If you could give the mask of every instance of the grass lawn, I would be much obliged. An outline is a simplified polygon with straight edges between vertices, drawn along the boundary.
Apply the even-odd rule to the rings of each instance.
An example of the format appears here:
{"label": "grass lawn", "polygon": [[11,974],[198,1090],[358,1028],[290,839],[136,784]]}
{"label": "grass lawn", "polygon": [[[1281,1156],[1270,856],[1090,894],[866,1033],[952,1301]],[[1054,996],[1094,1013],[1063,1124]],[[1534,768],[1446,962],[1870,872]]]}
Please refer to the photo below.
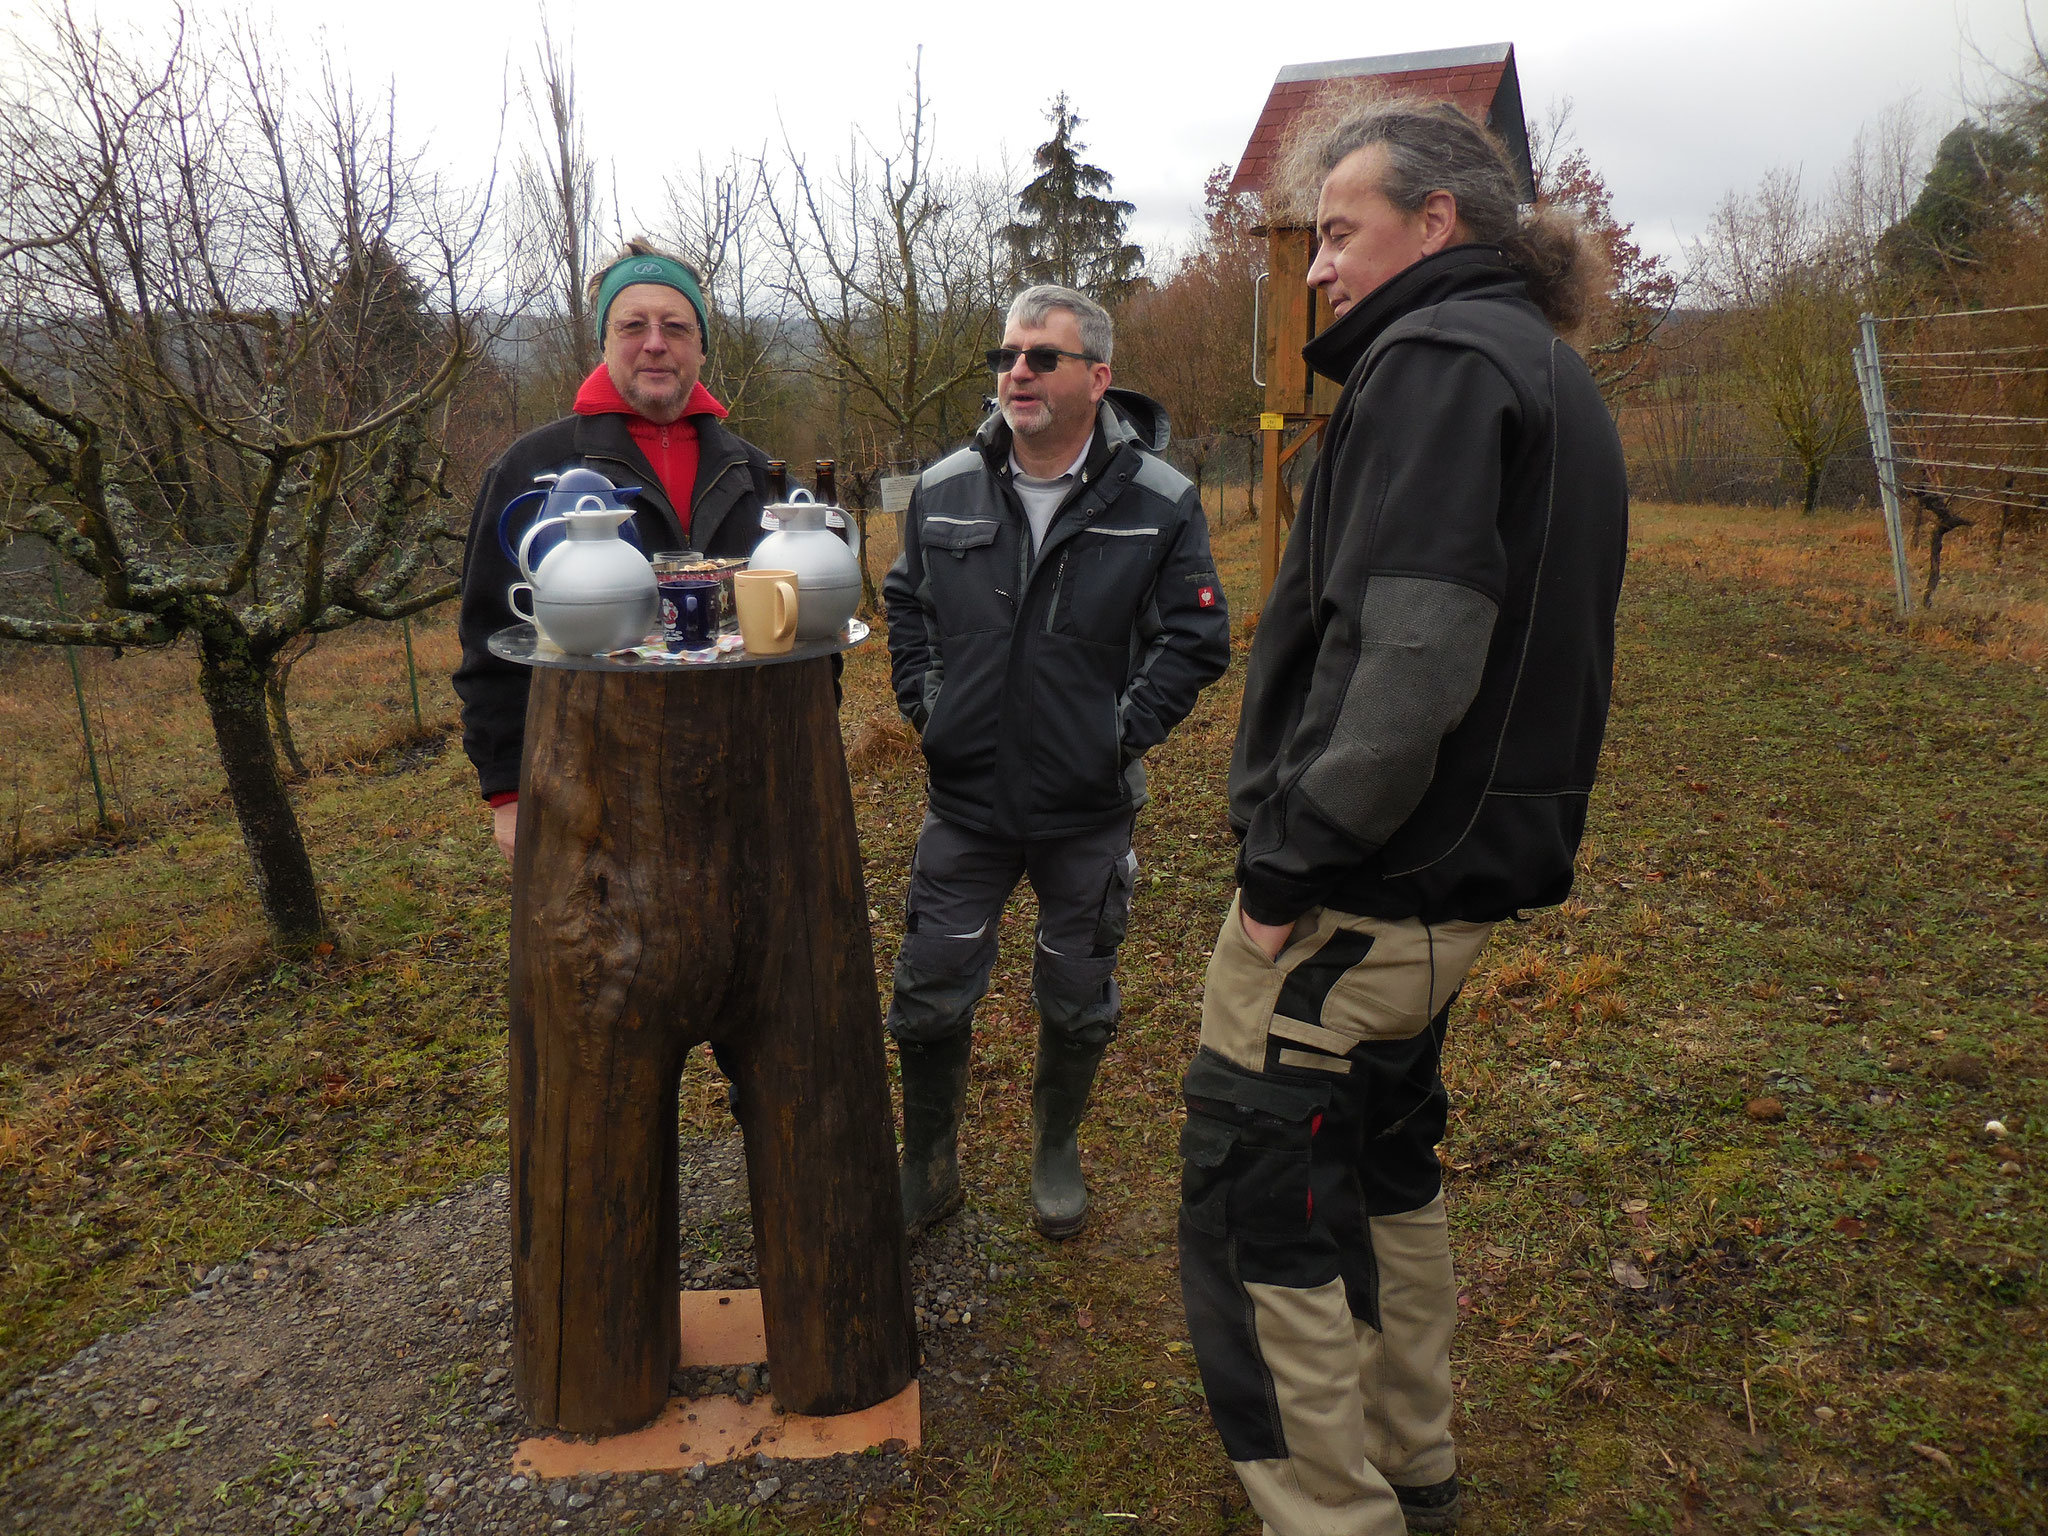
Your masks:
{"label": "grass lawn", "polygon": [[[1495,935],[1453,1020],[1446,1164],[1464,1317],[1456,1354],[1469,1531],[2036,1531],[2048,1526],[2048,1047],[2047,805],[2039,554],[1954,552],[1934,616],[1909,631],[1892,619],[1872,519],[1644,508],[1621,619],[1614,719],[1574,899]],[[199,758],[178,811],[123,841],[78,843],[20,864],[0,892],[0,1391],[145,1313],[204,1269],[251,1247],[396,1208],[504,1167],[502,1000],[507,884],[457,745],[371,751],[357,735],[296,793],[344,943],[304,967],[266,957],[233,822]],[[974,1431],[929,1443],[916,1487],[856,1513],[750,1516],[735,1529],[1256,1532],[1209,1425],[1184,1339],[1173,1250],[1179,1076],[1195,1040],[1205,959],[1230,891],[1233,849],[1221,799],[1242,671],[1237,666],[1154,758],[1155,802],[1139,823],[1140,893],[1123,970],[1128,1015],[1082,1138],[1097,1202],[1088,1229],[1002,1293],[990,1341],[1009,1353]],[[1017,903],[982,1024],[965,1143],[972,1202],[1021,1232],[1028,1228],[1029,901]],[[890,722],[883,651],[871,643],[849,669],[847,729],[885,977],[922,798],[918,757]],[[1220,537],[1234,608],[1248,612],[1254,547],[1243,524]],[[718,1088],[693,1065],[684,1118],[705,1131],[725,1127]],[[338,705],[329,726],[300,722],[302,745],[362,730]],[[0,1467],[44,1452],[0,1419]]]}

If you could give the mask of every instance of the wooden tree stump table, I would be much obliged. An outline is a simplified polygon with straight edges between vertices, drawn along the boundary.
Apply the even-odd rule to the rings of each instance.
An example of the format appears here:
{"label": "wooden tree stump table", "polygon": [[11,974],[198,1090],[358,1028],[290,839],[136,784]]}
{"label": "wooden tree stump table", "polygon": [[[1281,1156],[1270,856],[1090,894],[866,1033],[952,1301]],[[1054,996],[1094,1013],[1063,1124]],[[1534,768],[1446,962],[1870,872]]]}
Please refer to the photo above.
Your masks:
{"label": "wooden tree stump table", "polygon": [[738,1089],[769,1363],[775,1396],[786,1410],[815,1416],[855,1411],[889,1399],[913,1381],[919,1362],[898,1190],[867,904],[829,658],[849,641],[801,644],[789,656],[682,665],[536,655],[529,625],[493,637],[496,653],[532,666],[513,878],[509,1071],[513,1212],[514,1370],[519,1403],[537,1427],[609,1435],[642,1426],[662,1410],[678,1351],[678,1085],[688,1050],[712,1041]]}

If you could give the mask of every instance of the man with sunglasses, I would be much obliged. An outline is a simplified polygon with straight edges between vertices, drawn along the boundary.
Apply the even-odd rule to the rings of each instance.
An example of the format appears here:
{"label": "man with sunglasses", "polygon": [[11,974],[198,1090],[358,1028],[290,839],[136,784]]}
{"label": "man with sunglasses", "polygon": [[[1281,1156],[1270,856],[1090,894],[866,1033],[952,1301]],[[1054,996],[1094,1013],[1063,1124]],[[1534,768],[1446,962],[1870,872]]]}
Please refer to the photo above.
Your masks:
{"label": "man with sunglasses", "polygon": [[1028,877],[1039,901],[1032,984],[1040,1022],[1033,1088],[1032,1202],[1039,1231],[1057,1240],[1080,1230],[1088,1204],[1076,1137],[1098,1066],[1121,1017],[1114,968],[1129,916],[1136,866],[1130,831],[1146,793],[1143,761],[1228,664],[1229,626],[1196,488],[1157,456],[1167,443],[1166,417],[1153,400],[1111,386],[1112,320],[1100,306],[1071,290],[1042,284],[1016,296],[1000,346],[989,351],[999,406],[969,443],[921,475],[906,518],[904,550],[884,583],[894,687],[902,713],[919,730],[928,767],[928,809],[914,859],[888,1025],[900,1049],[904,1107],[903,1201],[908,1229],[918,1233],[962,1204],[957,1148],[974,1010],[990,983],[1001,911],[1019,879]]}
{"label": "man with sunglasses", "polygon": [[745,556],[764,535],[760,517],[768,495],[767,455],[721,425],[727,411],[699,381],[708,346],[708,315],[698,276],[685,264],[636,237],[590,283],[604,360],[583,382],[570,415],[519,437],[486,474],[478,497],[465,558],[459,627],[464,655],[453,682],[461,700],[465,750],[478,772],[481,794],[493,808],[495,839],[508,860],[513,852],[529,670],[488,653],[488,636],[515,622],[506,594],[519,575],[500,544],[499,521],[509,501],[536,486],[535,476],[586,466],[635,491],[632,526],[645,551],[694,549],[707,555]]}

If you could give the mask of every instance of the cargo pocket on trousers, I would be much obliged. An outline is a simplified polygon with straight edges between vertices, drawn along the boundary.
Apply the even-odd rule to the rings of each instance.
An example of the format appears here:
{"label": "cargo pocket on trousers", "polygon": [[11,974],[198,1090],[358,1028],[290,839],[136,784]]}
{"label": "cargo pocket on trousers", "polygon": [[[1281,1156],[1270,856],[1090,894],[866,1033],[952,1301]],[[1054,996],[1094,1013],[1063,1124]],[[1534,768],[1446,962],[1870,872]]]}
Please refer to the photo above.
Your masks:
{"label": "cargo pocket on trousers", "polygon": [[1321,1084],[1296,1084],[1247,1073],[1206,1049],[1199,1051],[1184,1083],[1189,1118],[1182,1134],[1183,1204],[1192,1224],[1219,1236],[1296,1240],[1308,1233],[1313,1215],[1311,1188],[1311,1141],[1316,1118],[1328,1103],[1328,1091]]}
{"label": "cargo pocket on trousers", "polygon": [[1191,1113],[1181,1132],[1179,1148],[1183,1163],[1182,1182],[1182,1214],[1191,1226],[1218,1238],[1229,1235],[1226,1211],[1228,1188],[1222,1171],[1237,1140],[1236,1128],[1203,1115]]}
{"label": "cargo pocket on trousers", "polygon": [[1093,937],[1093,955],[1100,957],[1115,953],[1126,936],[1134,892],[1137,858],[1133,848],[1124,852],[1111,866]]}

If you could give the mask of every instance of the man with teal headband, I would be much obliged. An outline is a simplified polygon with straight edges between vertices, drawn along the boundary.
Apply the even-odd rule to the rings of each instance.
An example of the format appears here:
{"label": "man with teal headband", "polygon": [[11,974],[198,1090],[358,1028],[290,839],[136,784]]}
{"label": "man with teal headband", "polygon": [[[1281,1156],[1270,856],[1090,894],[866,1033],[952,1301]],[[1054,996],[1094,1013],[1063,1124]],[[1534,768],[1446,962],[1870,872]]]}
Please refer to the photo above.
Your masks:
{"label": "man with teal headband", "polygon": [[581,385],[571,415],[519,437],[486,475],[477,501],[465,557],[460,623],[463,660],[453,679],[462,704],[465,750],[478,771],[481,795],[493,806],[496,841],[509,860],[513,847],[529,671],[488,654],[488,636],[517,621],[507,602],[507,590],[519,577],[499,543],[499,516],[512,498],[536,487],[535,477],[581,466],[601,472],[616,485],[636,487],[634,526],[645,550],[693,549],[714,556],[746,556],[763,535],[760,516],[768,496],[767,455],[721,425],[727,411],[699,381],[707,353],[708,316],[698,276],[680,260],[636,237],[593,281],[590,288],[604,360]]}

